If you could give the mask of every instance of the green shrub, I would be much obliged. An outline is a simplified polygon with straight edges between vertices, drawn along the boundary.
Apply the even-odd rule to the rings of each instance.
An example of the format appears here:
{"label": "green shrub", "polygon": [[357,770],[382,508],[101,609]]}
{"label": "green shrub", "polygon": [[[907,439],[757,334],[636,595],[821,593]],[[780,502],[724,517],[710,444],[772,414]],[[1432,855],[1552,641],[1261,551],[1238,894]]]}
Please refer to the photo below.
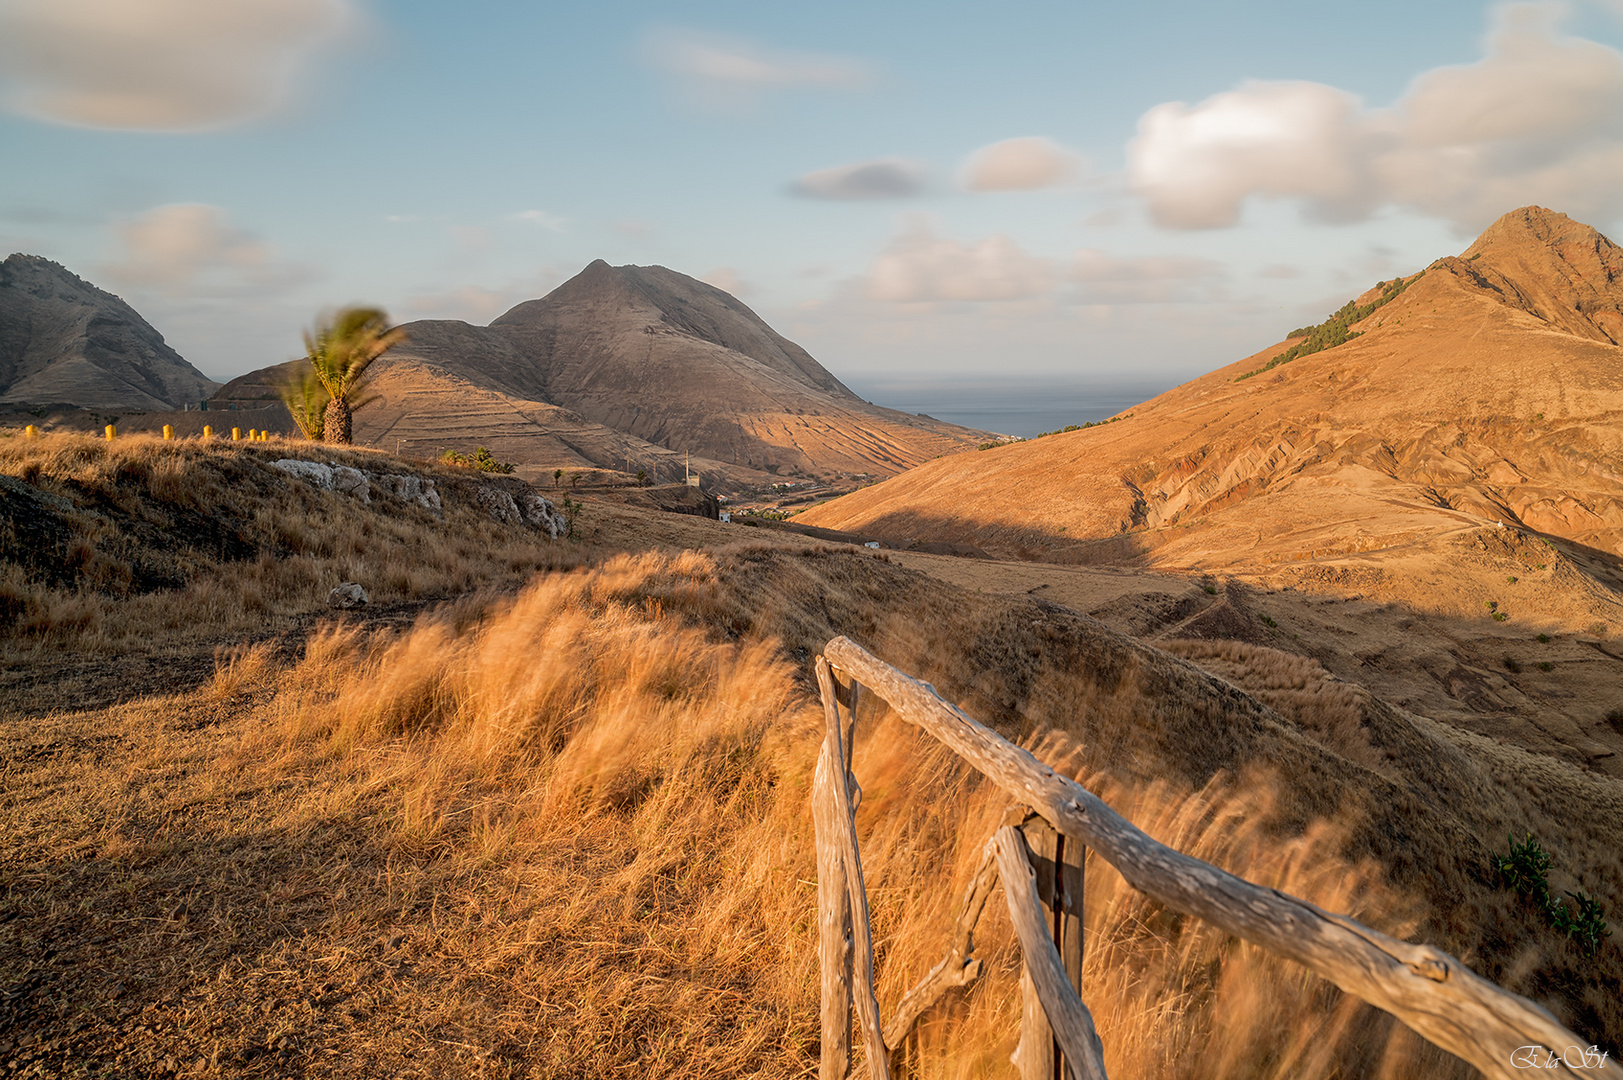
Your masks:
{"label": "green shrub", "polygon": [[1398,278],[1389,283],[1376,283],[1384,289],[1379,297],[1364,306],[1349,301],[1318,326],[1299,328],[1291,331],[1286,338],[1305,337],[1302,341],[1274,357],[1262,367],[1236,377],[1234,381],[1242,381],[1296,359],[1335,347],[1361,335],[1350,330],[1351,325],[1362,320],[1398,296],[1423,275],[1423,271],[1409,279]]}
{"label": "green shrub", "polygon": [[1543,672],[1551,672],[1553,669],[1553,664],[1547,661],[1538,663],[1539,670]]}
{"label": "green shrub", "polygon": [[445,464],[489,473],[510,474],[516,469],[513,464],[498,461],[486,447],[478,447],[473,455],[468,455],[452,449],[441,451],[440,460]]}
{"label": "green shrub", "polygon": [[1517,844],[1512,834],[1508,838],[1510,847],[1508,855],[1496,857],[1495,866],[1504,884],[1536,904],[1539,908],[1548,911],[1550,904],[1547,874],[1552,865],[1551,857],[1530,832],[1523,843]]}
{"label": "green shrub", "polygon": [[1512,673],[1521,673],[1523,669],[1521,663],[1507,655],[1503,660],[1503,667]]}
{"label": "green shrub", "polygon": [[1555,929],[1575,942],[1586,955],[1593,956],[1597,953],[1602,940],[1610,936],[1611,932],[1604,917],[1604,912],[1598,901],[1580,889],[1576,892],[1567,891],[1564,895],[1573,901],[1574,908],[1570,911],[1565,901],[1554,901],[1549,908],[1550,925]]}
{"label": "green shrub", "polygon": [[1494,866],[1504,884],[1535,904],[1551,927],[1577,944],[1586,955],[1593,956],[1598,952],[1601,942],[1611,934],[1602,908],[1598,901],[1582,890],[1564,893],[1573,902],[1571,907],[1563,900],[1553,900],[1549,894],[1547,875],[1552,865],[1552,858],[1529,832],[1525,841],[1519,845],[1512,834],[1509,838],[1510,850],[1508,855],[1495,857]]}
{"label": "green shrub", "polygon": [[1545,644],[1549,643],[1551,637],[1546,633],[1541,633],[1536,636],[1536,640],[1540,643]]}

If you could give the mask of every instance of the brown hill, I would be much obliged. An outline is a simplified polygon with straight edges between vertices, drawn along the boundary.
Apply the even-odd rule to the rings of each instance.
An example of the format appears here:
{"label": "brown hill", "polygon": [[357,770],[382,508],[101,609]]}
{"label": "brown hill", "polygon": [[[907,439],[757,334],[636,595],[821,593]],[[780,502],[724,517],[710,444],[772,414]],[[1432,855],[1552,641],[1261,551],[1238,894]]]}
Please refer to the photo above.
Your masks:
{"label": "brown hill", "polygon": [[[545,297],[519,305],[485,328],[448,320],[406,324],[409,340],[374,366],[373,404],[356,413],[356,438],[360,443],[415,451],[477,443],[536,472],[587,465],[679,477],[689,456],[698,471],[749,484],[773,475],[833,476],[853,473],[889,476],[937,456],[968,448],[990,434],[871,405],[856,396],[801,348],[776,333],[747,306],[723,291],[662,267],[613,267],[599,260]],[[221,405],[275,398],[276,368],[239,378],[219,394]]]}
{"label": "brown hill", "polygon": [[1419,274],[1373,289],[1360,298],[1354,337],[1335,347],[1268,366],[1301,339],[1288,340],[1168,392],[1106,425],[933,463],[805,514],[807,523],[913,538],[973,543],[989,550],[1066,561],[1144,560],[1161,566],[1212,569],[1268,566],[1401,547],[1502,522],[1522,536],[1546,533],[1606,551],[1623,551],[1623,352],[1623,252],[1593,229],[1536,206],[1504,215],[1460,257],[1442,258]]}
{"label": "brown hill", "polygon": [[58,264],[36,256],[14,254],[0,264],[0,404],[50,405],[65,404],[98,409],[170,409],[205,399],[220,386],[189,365],[129,304],[77,277]]}

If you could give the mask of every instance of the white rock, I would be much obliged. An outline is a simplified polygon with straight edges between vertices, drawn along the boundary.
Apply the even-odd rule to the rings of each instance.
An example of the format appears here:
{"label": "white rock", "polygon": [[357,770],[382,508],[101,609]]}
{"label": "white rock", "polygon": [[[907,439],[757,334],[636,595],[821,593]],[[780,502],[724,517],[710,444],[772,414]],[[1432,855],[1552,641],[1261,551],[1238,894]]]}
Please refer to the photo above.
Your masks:
{"label": "white rock", "polygon": [[408,474],[369,474],[367,474],[374,485],[404,502],[414,503],[435,512],[442,510],[441,498],[436,489],[434,481]]}
{"label": "white rock", "polygon": [[522,524],[523,517],[513,497],[505,491],[490,487],[480,487],[477,491],[477,496],[481,504],[499,521],[509,524]]}
{"label": "white rock", "polygon": [[521,499],[525,520],[549,534],[550,539],[556,540],[567,531],[567,525],[562,516],[548,500],[536,494],[525,494]]}
{"label": "white rock", "polygon": [[342,609],[354,609],[365,605],[370,601],[363,587],[357,583],[350,582],[341,584],[330,591],[327,598],[327,606]]}
{"label": "white rock", "polygon": [[333,489],[333,468],[323,464],[293,459],[282,459],[270,463],[271,467],[303,480],[320,489],[329,490]]}
{"label": "white rock", "polygon": [[366,504],[370,504],[370,483],[366,473],[358,469],[335,465],[332,469],[332,486],[335,491],[352,495]]}

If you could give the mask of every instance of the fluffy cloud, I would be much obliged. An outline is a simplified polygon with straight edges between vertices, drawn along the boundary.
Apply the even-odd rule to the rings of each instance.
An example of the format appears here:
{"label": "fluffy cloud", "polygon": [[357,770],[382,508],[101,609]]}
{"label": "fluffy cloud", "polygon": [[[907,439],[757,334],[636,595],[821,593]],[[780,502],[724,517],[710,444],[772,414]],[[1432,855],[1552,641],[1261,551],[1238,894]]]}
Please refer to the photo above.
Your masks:
{"label": "fluffy cloud", "polygon": [[306,279],[305,270],[276,261],[271,246],[232,225],[222,208],[204,204],[174,204],[157,207],[138,217],[115,225],[115,232],[123,249],[121,258],[104,269],[112,279],[129,286],[157,290],[172,296],[237,290],[276,291]]}
{"label": "fluffy cloud", "polygon": [[1167,256],[1117,257],[1092,248],[1077,251],[1072,263],[1070,277],[1082,285],[1082,302],[1094,304],[1159,303],[1213,299],[1220,291],[1224,270],[1220,264],[1207,259]]}
{"label": "fluffy cloud", "polygon": [[1003,301],[1036,297],[1051,291],[1055,275],[1049,261],[1026,253],[1008,237],[997,233],[968,246],[947,238],[938,238],[926,221],[915,221],[878,256],[870,270],[865,291],[869,299],[891,302],[968,301]]}
{"label": "fluffy cloud", "polygon": [[1129,173],[1133,188],[1146,199],[1157,223],[1172,228],[1207,228],[1234,225],[1247,196],[1299,197],[1324,216],[1349,217],[1368,210],[1368,181],[1359,150],[1362,120],[1357,99],[1334,88],[1312,83],[1249,83],[1234,91],[1219,94],[1192,108],[1176,102],[1155,107],[1140,120],[1138,135],[1128,147]]}
{"label": "fluffy cloud", "polygon": [[841,200],[862,200],[909,197],[922,193],[928,174],[927,168],[920,163],[896,157],[889,157],[871,161],[819,170],[803,175],[791,185],[791,192],[805,197]]}
{"label": "fluffy cloud", "polygon": [[789,89],[852,90],[867,88],[876,80],[870,66],[851,58],[772,49],[743,39],[703,34],[686,30],[669,28],[651,32],[643,44],[646,61],[669,77],[681,96],[693,104],[720,111],[735,111],[758,104],[768,93]]}
{"label": "fluffy cloud", "polygon": [[1129,180],[1159,225],[1174,228],[1212,228],[1235,224],[1247,199],[1257,197],[1298,199],[1311,216],[1333,220],[1358,220],[1384,204],[1413,208],[1474,229],[1519,204],[1545,203],[1582,216],[1607,217],[1623,212],[1623,54],[1598,43],[1559,35],[1556,4],[1518,4],[1501,9],[1485,58],[1475,64],[1434,69],[1417,77],[1402,100],[1388,110],[1370,110],[1351,94],[1323,84],[1250,82],[1197,104],[1167,103],[1146,112],[1128,149]]}
{"label": "fluffy cloud", "polygon": [[0,99],[8,110],[40,119],[86,127],[180,132],[228,125],[268,113],[287,99],[306,60],[355,22],[356,13],[348,0],[0,0]]}
{"label": "fluffy cloud", "polygon": [[1080,169],[1080,159],[1051,140],[1043,137],[1020,137],[1004,140],[982,148],[970,155],[961,174],[962,186],[971,191],[1031,190],[1059,185],[1070,179]]}

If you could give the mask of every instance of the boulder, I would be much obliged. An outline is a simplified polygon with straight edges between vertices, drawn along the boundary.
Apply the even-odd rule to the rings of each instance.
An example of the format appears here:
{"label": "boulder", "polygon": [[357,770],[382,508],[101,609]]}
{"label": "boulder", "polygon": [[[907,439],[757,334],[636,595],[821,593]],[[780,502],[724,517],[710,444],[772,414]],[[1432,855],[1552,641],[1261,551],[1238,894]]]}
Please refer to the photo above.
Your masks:
{"label": "boulder", "polygon": [[368,597],[363,587],[357,583],[350,582],[341,584],[330,591],[327,598],[327,603],[329,607],[347,610],[362,607],[369,602]]}
{"label": "boulder", "polygon": [[335,465],[332,469],[332,488],[337,492],[352,495],[365,504],[370,504],[370,483],[367,473],[355,468]]}
{"label": "boulder", "polygon": [[549,501],[537,494],[525,494],[518,500],[522,507],[524,518],[528,523],[548,533],[550,539],[556,540],[567,531],[567,524],[563,517]]}
{"label": "boulder", "polygon": [[282,459],[270,463],[270,467],[277,469],[323,490],[333,490],[333,467],[324,464],[294,459]]}
{"label": "boulder", "polygon": [[437,513],[442,509],[442,502],[433,480],[406,474],[368,474],[374,486],[405,502],[416,504]]}
{"label": "boulder", "polygon": [[507,524],[520,524],[524,522],[524,517],[512,495],[498,488],[482,486],[477,489],[477,499],[497,520]]}

